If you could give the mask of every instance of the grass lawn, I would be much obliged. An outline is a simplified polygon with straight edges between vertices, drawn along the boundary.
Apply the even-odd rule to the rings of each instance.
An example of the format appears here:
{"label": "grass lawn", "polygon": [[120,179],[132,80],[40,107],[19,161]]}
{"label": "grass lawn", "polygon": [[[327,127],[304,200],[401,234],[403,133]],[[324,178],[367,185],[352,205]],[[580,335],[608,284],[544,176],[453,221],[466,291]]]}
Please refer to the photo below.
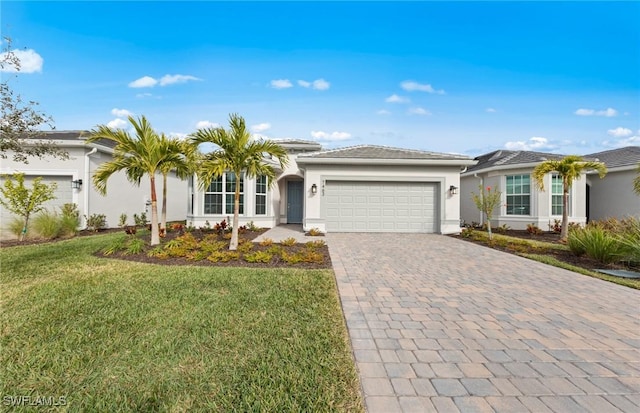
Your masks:
{"label": "grass lawn", "polygon": [[[357,411],[363,411],[357,375],[354,366],[332,272],[327,270],[253,269],[154,265],[93,257],[92,253],[109,244],[119,233],[72,239],[58,243],[0,249],[2,325],[0,363],[2,405],[5,409],[8,396],[65,398],[66,406],[55,411],[242,411]],[[33,407],[22,406],[11,411],[33,411]]]}

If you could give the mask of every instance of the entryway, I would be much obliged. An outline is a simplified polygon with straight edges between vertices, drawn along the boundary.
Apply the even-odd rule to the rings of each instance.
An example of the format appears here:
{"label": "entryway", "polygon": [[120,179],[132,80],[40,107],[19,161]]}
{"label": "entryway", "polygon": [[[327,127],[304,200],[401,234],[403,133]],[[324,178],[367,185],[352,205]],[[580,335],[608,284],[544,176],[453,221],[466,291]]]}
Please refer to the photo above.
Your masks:
{"label": "entryway", "polygon": [[303,216],[304,188],[303,181],[287,181],[287,224],[302,224]]}

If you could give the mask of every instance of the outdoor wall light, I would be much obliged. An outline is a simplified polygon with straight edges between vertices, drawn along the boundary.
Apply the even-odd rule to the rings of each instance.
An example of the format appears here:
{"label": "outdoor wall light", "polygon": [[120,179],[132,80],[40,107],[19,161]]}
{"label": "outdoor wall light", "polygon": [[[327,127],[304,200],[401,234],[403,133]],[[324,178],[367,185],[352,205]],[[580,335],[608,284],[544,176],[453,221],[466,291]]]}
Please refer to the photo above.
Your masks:
{"label": "outdoor wall light", "polygon": [[312,194],[316,194],[318,189],[316,184],[314,184],[316,183],[312,184],[311,189]]}
{"label": "outdoor wall light", "polygon": [[71,185],[73,189],[81,189],[82,183],[83,183],[82,179],[77,179],[79,180],[73,180],[71,181]]}
{"label": "outdoor wall light", "polygon": [[458,191],[458,187],[457,187],[453,185],[452,184],[449,188],[449,191],[451,195],[456,195]]}

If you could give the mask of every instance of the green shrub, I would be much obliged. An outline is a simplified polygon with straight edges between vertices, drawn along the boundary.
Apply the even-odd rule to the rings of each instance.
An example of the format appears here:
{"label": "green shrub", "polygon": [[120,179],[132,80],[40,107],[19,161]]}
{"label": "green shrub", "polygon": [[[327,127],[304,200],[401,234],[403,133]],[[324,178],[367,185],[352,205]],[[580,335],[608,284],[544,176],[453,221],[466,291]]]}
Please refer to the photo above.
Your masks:
{"label": "green shrub", "polygon": [[268,252],[264,251],[257,251],[250,253],[243,256],[244,260],[250,263],[260,262],[263,263],[267,263],[271,261],[273,257],[273,255]]}
{"label": "green shrub", "polygon": [[311,228],[308,233],[308,235],[313,236],[320,236],[324,234],[317,228]]}
{"label": "green shrub", "polygon": [[614,234],[622,249],[621,253],[625,261],[636,263],[640,263],[640,219],[631,217],[623,221],[624,223],[623,227],[620,233]]}
{"label": "green shrub", "polygon": [[[23,229],[24,221],[23,219],[16,217],[12,217],[9,221],[6,227],[10,232],[18,237],[22,234]],[[31,228],[32,224],[30,223],[29,222],[27,234],[31,233]],[[28,238],[28,236],[25,237]]]}
{"label": "green shrub", "polygon": [[254,245],[252,242],[243,242],[242,244],[241,242],[237,249],[240,252],[244,254],[248,253],[253,249]]}
{"label": "green shrub", "polygon": [[592,226],[580,231],[573,231],[577,240],[573,241],[580,243],[584,249],[586,255],[599,261],[606,264],[616,261],[620,257],[622,248],[616,237],[604,229],[598,226]]}
{"label": "green shrub", "polygon": [[34,217],[32,221],[34,231],[41,237],[47,239],[53,239],[57,238],[60,234],[61,230],[61,224],[59,216],[55,212],[44,210]]}
{"label": "green shrub", "polygon": [[109,245],[102,250],[102,253],[107,256],[123,250],[126,248],[126,244],[127,238],[126,236],[122,236],[118,238],[117,238]]}
{"label": "green shrub", "polygon": [[296,244],[296,239],[292,237],[289,237],[281,241],[281,244],[285,246],[292,246]]}
{"label": "green shrub", "polygon": [[295,264],[303,261],[304,260],[304,256],[302,254],[298,253],[290,254],[284,251],[283,251],[281,255],[282,260],[287,263],[290,264]]}
{"label": "green shrub", "polygon": [[72,203],[66,203],[61,207],[60,226],[60,232],[59,236],[65,237],[69,236],[73,236],[77,234],[80,223],[80,215],[76,204]]}
{"label": "green shrub", "polygon": [[312,263],[322,263],[324,260],[324,256],[323,254],[313,250],[306,250],[302,255],[302,260],[303,262]]}
{"label": "green shrub", "polygon": [[126,213],[122,213],[119,218],[119,221],[118,226],[122,228],[124,228],[127,224],[127,220],[128,218]]}
{"label": "green shrub", "polygon": [[85,214],[86,226],[87,230],[96,232],[106,227],[106,216],[103,214],[93,214],[88,217]]}
{"label": "green shrub", "polygon": [[576,229],[570,229],[568,235],[567,241],[567,245],[572,252],[577,256],[584,255],[586,251],[584,245],[583,241],[584,233],[585,229],[578,228]]}
{"label": "green shrub", "polygon": [[269,238],[264,238],[259,244],[266,247],[271,246],[273,244],[273,240]]}
{"label": "green shrub", "polygon": [[307,249],[315,249],[320,248],[326,245],[326,243],[322,240],[317,240],[315,241],[310,241],[304,244]]}
{"label": "green shrub", "polygon": [[266,251],[274,256],[280,256],[283,254],[284,250],[282,246],[278,245],[271,245]]}
{"label": "green shrub", "polygon": [[145,242],[141,239],[136,237],[130,237],[126,244],[125,250],[125,254],[130,254],[134,255],[139,254],[144,251],[145,246]]}
{"label": "green shrub", "polygon": [[203,240],[200,244],[200,249],[205,252],[210,253],[214,252],[215,251],[220,251],[226,248],[228,248],[228,243],[224,241],[210,241],[206,242]]}
{"label": "green shrub", "polygon": [[239,253],[236,251],[215,251],[207,257],[207,261],[208,260],[212,262],[228,262],[232,260],[237,260],[239,257]]}

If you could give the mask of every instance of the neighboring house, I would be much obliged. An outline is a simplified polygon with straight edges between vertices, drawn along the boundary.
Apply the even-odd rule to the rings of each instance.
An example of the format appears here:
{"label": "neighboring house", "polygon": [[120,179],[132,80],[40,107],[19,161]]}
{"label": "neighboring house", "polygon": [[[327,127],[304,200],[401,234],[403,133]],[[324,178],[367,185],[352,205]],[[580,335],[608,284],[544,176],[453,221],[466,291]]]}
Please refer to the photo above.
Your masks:
{"label": "neighboring house", "polygon": [[633,192],[633,180],[636,175],[637,168],[640,163],[640,145],[627,147],[600,152],[587,155],[588,157],[597,159],[606,164],[608,172],[604,179],[599,179],[597,174],[587,173],[587,191],[588,197],[587,216],[589,220],[600,220],[612,217],[621,218],[632,216],[640,218],[640,196]]}
{"label": "neighboring house", "polygon": [[[35,177],[43,177],[43,183],[57,183],[56,198],[44,205],[49,209],[59,212],[59,207],[66,203],[76,203],[80,212],[82,227],[84,227],[84,215],[105,214],[108,227],[117,227],[120,215],[124,213],[128,215],[128,224],[133,224],[133,214],[146,213],[150,221],[150,186],[148,177],[143,178],[139,187],[127,181],[124,172],[114,174],[107,182],[107,193],[105,197],[96,191],[92,183],[93,172],[102,163],[112,159],[113,142],[105,140],[86,145],[82,131],[44,132],[43,139],[52,140],[69,154],[69,159],[63,160],[48,156],[43,158],[29,157],[29,164],[14,162],[11,158],[11,152],[1,163],[0,174],[24,173],[27,187]],[[168,183],[167,220],[184,220],[187,210],[185,200],[187,193],[187,182],[176,178],[175,174],[169,174]],[[7,239],[10,235],[5,227],[13,215],[3,207],[0,208],[1,237]],[[156,180],[159,214],[161,210],[162,178]]]}
{"label": "neighboring house", "polygon": [[[316,228],[323,232],[415,232],[448,234],[460,232],[460,199],[457,191],[460,184],[460,171],[476,162],[465,156],[369,145],[358,146],[322,151],[319,143],[303,140],[283,140],[277,142],[289,152],[289,165],[283,170],[278,170],[275,185],[269,186],[265,179],[241,179],[241,201],[240,224],[244,225],[252,221],[256,226],[271,227],[280,224],[302,224],[305,230]],[[202,192],[193,178],[190,182],[187,222],[197,227],[231,218],[233,214],[233,192],[236,186],[230,173],[213,182]]]}
{"label": "neighboring house", "polygon": [[[479,186],[502,192],[502,201],[492,217],[492,226],[506,225],[513,229],[526,229],[528,224],[534,224],[544,230],[548,230],[555,220],[562,220],[562,179],[556,174],[548,174],[545,178],[544,191],[539,191],[531,175],[533,169],[543,161],[561,159],[566,155],[528,151],[499,150],[476,157],[477,164],[468,168],[461,176],[461,217],[466,224],[484,223],[484,218],[475,205],[472,199],[472,193],[479,193]],[[604,162],[610,172],[602,180],[590,171],[586,171],[580,178],[574,181],[569,193],[569,222],[584,224],[590,219],[600,219],[606,217],[621,217],[625,215],[640,215],[640,198],[633,194],[632,183],[634,168],[640,160],[639,147],[629,147],[584,156],[585,159]]]}

